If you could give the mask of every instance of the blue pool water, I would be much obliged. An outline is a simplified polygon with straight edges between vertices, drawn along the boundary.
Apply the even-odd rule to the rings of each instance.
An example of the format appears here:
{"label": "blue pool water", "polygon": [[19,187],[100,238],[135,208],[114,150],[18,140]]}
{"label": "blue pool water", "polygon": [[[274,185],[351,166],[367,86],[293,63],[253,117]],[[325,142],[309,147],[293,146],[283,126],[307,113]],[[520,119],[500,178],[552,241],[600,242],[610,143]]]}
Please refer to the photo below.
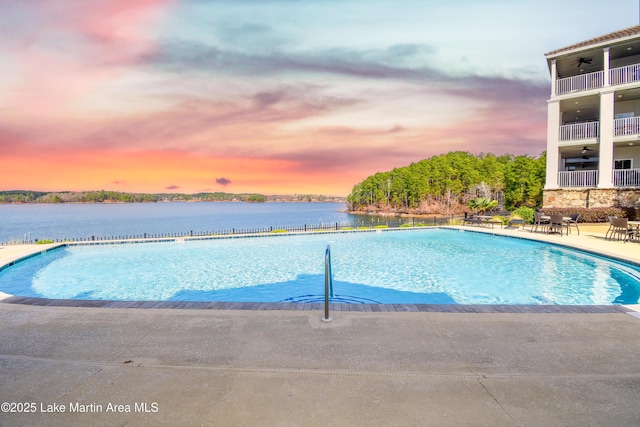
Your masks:
{"label": "blue pool water", "polygon": [[332,248],[335,301],[393,303],[489,304],[637,304],[640,293],[640,270],[636,267],[552,245],[520,239],[443,229],[295,235],[178,242],[67,247],[23,261],[0,272],[0,291],[16,295],[66,299],[274,302],[281,301],[321,301],[324,290],[324,254],[327,243]]}

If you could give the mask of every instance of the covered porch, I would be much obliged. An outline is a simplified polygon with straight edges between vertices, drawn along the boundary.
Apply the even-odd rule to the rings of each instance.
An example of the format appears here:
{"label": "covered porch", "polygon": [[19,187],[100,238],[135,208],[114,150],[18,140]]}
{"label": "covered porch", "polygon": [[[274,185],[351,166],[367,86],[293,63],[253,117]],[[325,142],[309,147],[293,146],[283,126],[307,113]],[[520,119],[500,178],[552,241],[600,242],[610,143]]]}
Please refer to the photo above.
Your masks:
{"label": "covered porch", "polygon": [[[566,146],[560,148],[560,165],[558,173],[558,187],[563,188],[591,188],[602,187],[601,180],[599,148],[599,143]],[[614,143],[613,164],[611,179],[614,188],[640,188],[640,142],[619,141]]]}

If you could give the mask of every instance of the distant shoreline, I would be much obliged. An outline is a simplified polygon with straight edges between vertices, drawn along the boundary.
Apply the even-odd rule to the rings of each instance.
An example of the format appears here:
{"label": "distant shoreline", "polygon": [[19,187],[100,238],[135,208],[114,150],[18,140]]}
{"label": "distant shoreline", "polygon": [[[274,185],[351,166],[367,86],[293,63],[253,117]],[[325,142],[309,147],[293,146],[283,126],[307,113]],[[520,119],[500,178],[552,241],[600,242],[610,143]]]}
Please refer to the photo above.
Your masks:
{"label": "distant shoreline", "polygon": [[[309,201],[303,200],[266,200],[262,202],[242,200],[169,200],[147,201],[136,201],[132,202],[114,201],[90,202],[48,202],[44,201],[22,202],[0,202],[0,205],[29,205],[40,204],[44,205],[61,204],[71,205],[74,204],[82,205],[87,204],[140,204],[163,203],[246,203],[250,204],[271,203],[345,203],[346,200],[326,199],[324,200],[313,200]],[[346,209],[344,212],[348,212]]]}
{"label": "distant shoreline", "polygon": [[10,191],[0,191],[0,204],[89,204],[104,203],[108,204],[131,203],[185,202],[241,202],[254,203],[277,202],[332,202],[345,203],[347,197],[306,194],[284,195],[265,195],[254,193],[226,193],[222,192],[189,194],[177,193],[129,193],[109,191],[82,191],[42,192],[26,190],[12,190]]}

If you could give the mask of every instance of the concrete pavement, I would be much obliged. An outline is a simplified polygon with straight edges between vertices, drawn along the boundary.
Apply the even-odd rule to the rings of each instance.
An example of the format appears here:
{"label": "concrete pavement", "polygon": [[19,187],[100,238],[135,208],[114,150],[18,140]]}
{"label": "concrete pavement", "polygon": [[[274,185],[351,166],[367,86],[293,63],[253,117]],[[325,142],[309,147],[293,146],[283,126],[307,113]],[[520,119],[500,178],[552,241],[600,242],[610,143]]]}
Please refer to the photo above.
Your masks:
{"label": "concrete pavement", "polygon": [[313,425],[356,426],[360,425],[507,426],[568,426],[640,426],[640,320],[628,314],[526,314],[378,313],[334,312],[332,323],[321,323],[322,312],[310,311],[153,310],[49,307],[0,304],[0,400],[12,404],[35,404],[33,413],[0,413],[0,426],[140,425],[279,425],[286,426]]}

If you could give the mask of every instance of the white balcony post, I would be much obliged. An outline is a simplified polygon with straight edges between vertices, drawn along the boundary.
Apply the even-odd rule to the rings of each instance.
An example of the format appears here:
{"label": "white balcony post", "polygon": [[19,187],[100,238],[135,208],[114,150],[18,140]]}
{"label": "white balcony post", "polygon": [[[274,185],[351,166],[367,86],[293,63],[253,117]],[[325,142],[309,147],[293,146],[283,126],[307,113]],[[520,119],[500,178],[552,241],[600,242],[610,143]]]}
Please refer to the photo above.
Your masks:
{"label": "white balcony post", "polygon": [[552,98],[557,95],[556,94],[557,71],[556,59],[551,60],[551,96]]}
{"label": "white balcony post", "polygon": [[600,128],[599,161],[599,171],[598,188],[613,188],[612,176],[613,172],[613,137],[614,131],[613,127],[614,121],[614,91],[601,92],[600,103]]}
{"label": "white balcony post", "polygon": [[610,85],[610,60],[609,47],[605,47],[607,48],[604,48],[604,77],[603,75],[604,81],[604,86],[606,87]]}
{"label": "white balcony post", "polygon": [[558,172],[560,167],[558,141],[559,141],[559,132],[558,132],[560,121],[560,105],[559,101],[548,100],[547,144],[546,163],[546,176],[545,189],[558,189]]}

